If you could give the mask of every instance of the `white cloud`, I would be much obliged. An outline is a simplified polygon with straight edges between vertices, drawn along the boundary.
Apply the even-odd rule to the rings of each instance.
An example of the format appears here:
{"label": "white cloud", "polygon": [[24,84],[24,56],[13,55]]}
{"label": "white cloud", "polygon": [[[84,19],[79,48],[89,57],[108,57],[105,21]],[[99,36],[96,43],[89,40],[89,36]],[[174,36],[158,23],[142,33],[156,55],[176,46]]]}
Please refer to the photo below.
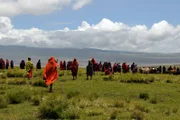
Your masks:
{"label": "white cloud", "polygon": [[73,1],[71,0],[0,0],[0,16],[15,16],[21,14],[25,14],[40,15],[52,13],[52,12],[60,10],[69,5]]}
{"label": "white cloud", "polygon": [[77,10],[91,3],[93,1],[91,0],[76,0],[76,1],[73,6],[73,10]]}
{"label": "white cloud", "polygon": [[0,17],[0,44],[5,45],[25,45],[35,47],[55,47],[86,48],[94,48],[111,50],[145,52],[165,52],[169,53],[174,52],[180,52],[179,45],[180,47],[180,25],[174,26],[165,21],[160,21],[159,23],[155,23],[151,28],[147,28],[147,26],[143,25],[139,25],[131,26],[118,22],[113,22],[105,18],[100,21],[99,23],[91,25],[85,21],[79,26],[75,30],[71,30],[67,27],[61,30],[45,31],[37,28],[33,28],[25,30],[19,29],[15,29],[11,23],[11,20],[7,17]]}
{"label": "white cloud", "polygon": [[[9,17],[18,15],[23,14],[39,15],[43,15],[52,13],[52,12],[61,10],[65,7],[69,6],[75,0],[0,0],[0,16],[7,16]],[[81,8],[85,6],[86,5],[90,4],[93,1],[91,0],[76,0],[72,7],[73,7],[73,10],[76,10]]]}

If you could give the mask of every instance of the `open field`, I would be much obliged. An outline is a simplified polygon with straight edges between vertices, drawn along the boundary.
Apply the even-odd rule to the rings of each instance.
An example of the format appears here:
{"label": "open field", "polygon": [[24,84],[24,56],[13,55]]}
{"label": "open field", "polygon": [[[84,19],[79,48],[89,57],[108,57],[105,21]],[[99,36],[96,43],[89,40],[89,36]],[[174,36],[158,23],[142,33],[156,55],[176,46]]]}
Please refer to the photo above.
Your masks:
{"label": "open field", "polygon": [[167,74],[166,75],[160,74],[133,74],[129,73],[125,74],[121,73],[117,73],[113,75],[108,76],[104,76],[104,73],[96,73],[92,80],[86,80],[85,69],[79,69],[78,76],[78,80],[72,80],[71,71],[64,71],[66,72],[59,71],[59,77],[53,85],[53,93],[49,93],[49,87],[47,87],[42,79],[42,71],[44,70],[33,71],[34,77],[30,80],[23,77],[25,74],[25,70],[21,70],[17,68],[13,70],[0,70],[0,120],[28,120],[51,119],[72,119],[95,120],[105,120],[112,119],[129,120],[133,119],[142,120],[178,120],[180,115],[180,76],[171,75]]}

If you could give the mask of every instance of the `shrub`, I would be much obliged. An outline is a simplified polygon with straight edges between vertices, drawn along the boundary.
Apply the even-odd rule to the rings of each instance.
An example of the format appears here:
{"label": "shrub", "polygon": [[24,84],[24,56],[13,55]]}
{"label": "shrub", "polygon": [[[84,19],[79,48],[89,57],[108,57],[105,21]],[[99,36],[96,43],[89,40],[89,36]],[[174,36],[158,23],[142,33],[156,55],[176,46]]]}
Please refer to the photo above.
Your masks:
{"label": "shrub", "polygon": [[173,81],[171,80],[166,80],[166,83],[173,83]]}
{"label": "shrub", "polygon": [[91,101],[95,100],[100,96],[96,93],[92,93],[88,96]]}
{"label": "shrub", "polygon": [[88,116],[98,116],[104,113],[102,112],[104,111],[97,109],[95,110],[89,110],[88,112]]}
{"label": "shrub", "polygon": [[33,104],[33,105],[37,106],[40,105],[41,99],[42,98],[38,95],[34,96],[33,96],[31,100],[32,100]]}
{"label": "shrub", "polygon": [[67,99],[66,99],[59,97],[57,97],[53,96],[48,98],[44,101],[43,102],[39,108],[40,115],[41,119],[54,119],[63,118],[63,111],[65,111],[69,106]]}
{"label": "shrub", "polygon": [[139,120],[144,120],[144,116],[143,112],[137,110],[133,112],[131,116],[132,119]]}
{"label": "shrub", "polygon": [[83,99],[81,101],[80,99],[79,106],[81,108],[85,108],[90,106],[91,104],[91,102],[89,100]]}
{"label": "shrub", "polygon": [[79,70],[78,73],[79,76],[82,76],[83,74],[82,70]]}
{"label": "shrub", "polygon": [[128,76],[123,76],[120,78],[120,82],[127,83],[136,83],[143,84],[141,83],[147,84],[151,83],[155,81],[155,77],[154,76],[150,76],[150,77],[137,74],[133,74],[135,75],[128,75],[130,76],[126,75]]}
{"label": "shrub", "polygon": [[33,81],[32,85],[35,86],[48,87],[45,83],[45,81],[43,80],[35,80],[37,81]]}
{"label": "shrub", "polygon": [[115,101],[113,107],[120,107],[121,108],[125,106],[125,103],[122,101]]}
{"label": "shrub", "polygon": [[109,76],[104,76],[103,79],[105,81],[111,81],[116,80],[114,75],[107,75]]}
{"label": "shrub", "polygon": [[118,112],[119,111],[115,110],[111,113],[110,120],[116,119],[117,117]]}
{"label": "shrub", "polygon": [[5,94],[5,91],[0,91],[0,94]]}
{"label": "shrub", "polygon": [[157,104],[157,98],[155,97],[151,99],[150,102],[150,103],[155,104]]}
{"label": "shrub", "polygon": [[8,80],[8,84],[21,85],[26,84],[27,83],[26,79],[10,79],[12,80]]}
{"label": "shrub", "polygon": [[7,78],[6,74],[2,73],[0,73],[0,78],[2,79],[6,79]]}
{"label": "shrub", "polygon": [[135,105],[135,109],[140,111],[143,112],[148,113],[150,110],[143,105],[137,104]]}
{"label": "shrub", "polygon": [[8,71],[7,73],[7,77],[24,77],[24,72],[16,71],[18,72],[14,71]]}
{"label": "shrub", "polygon": [[23,90],[19,90],[17,91],[11,92],[7,94],[10,104],[16,104],[21,103],[27,100],[30,100],[31,98],[31,94],[27,91]]}
{"label": "shrub", "polygon": [[5,84],[6,82],[6,80],[4,79],[0,79],[0,84]]}
{"label": "shrub", "polygon": [[0,108],[6,108],[8,105],[8,101],[7,97],[3,96],[0,96]]}
{"label": "shrub", "polygon": [[62,76],[64,76],[64,72],[60,72],[59,74],[60,78]]}
{"label": "shrub", "polygon": [[80,111],[79,107],[75,106],[73,106],[71,105],[67,110],[63,112],[63,118],[66,119],[71,119],[69,120],[74,119],[72,120],[76,119],[79,119],[80,117]]}
{"label": "shrub", "polygon": [[42,70],[38,70],[33,73],[33,77],[39,77],[43,76],[43,71]]}
{"label": "shrub", "polygon": [[74,97],[79,95],[80,93],[77,91],[72,91],[67,94],[67,98],[70,99]]}
{"label": "shrub", "polygon": [[173,108],[172,112],[176,114],[178,111],[178,107],[174,107],[176,108]]}
{"label": "shrub", "polygon": [[149,94],[147,93],[140,93],[139,96],[139,98],[146,100],[149,99]]}

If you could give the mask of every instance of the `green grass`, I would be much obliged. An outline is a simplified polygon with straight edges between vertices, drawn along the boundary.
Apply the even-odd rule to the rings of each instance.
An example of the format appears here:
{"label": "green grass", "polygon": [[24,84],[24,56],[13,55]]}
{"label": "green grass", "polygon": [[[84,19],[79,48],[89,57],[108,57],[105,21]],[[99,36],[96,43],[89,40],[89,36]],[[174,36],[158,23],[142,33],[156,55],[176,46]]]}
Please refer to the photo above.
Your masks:
{"label": "green grass", "polygon": [[113,75],[107,76],[100,72],[96,73],[92,80],[86,80],[85,69],[80,69],[77,80],[72,80],[72,77],[70,71],[59,71],[59,78],[54,82],[53,87],[53,93],[48,92],[49,90],[49,86],[46,86],[42,78],[42,74],[43,70],[33,71],[33,77],[30,81],[24,77],[25,70],[21,70],[17,68],[13,70],[0,70],[0,120],[8,120],[6,119],[20,120],[29,119],[27,120],[52,119],[75,119],[90,120],[94,119],[99,120],[119,119],[128,120],[134,119],[145,120],[156,120],[154,119],[163,120],[178,120],[180,115],[180,76],[159,74],[135,74],[129,73],[125,74],[121,73],[122,74],[117,73]]}

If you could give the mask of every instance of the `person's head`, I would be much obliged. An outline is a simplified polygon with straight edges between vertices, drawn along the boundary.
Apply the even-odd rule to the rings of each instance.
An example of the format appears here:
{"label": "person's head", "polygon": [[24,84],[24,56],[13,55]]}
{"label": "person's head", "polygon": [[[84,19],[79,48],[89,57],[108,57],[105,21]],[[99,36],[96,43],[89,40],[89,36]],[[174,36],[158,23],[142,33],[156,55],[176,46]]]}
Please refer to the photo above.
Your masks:
{"label": "person's head", "polygon": [[28,61],[31,61],[31,59],[32,58],[28,57]]}
{"label": "person's head", "polygon": [[76,58],[74,58],[74,62],[76,62]]}
{"label": "person's head", "polygon": [[89,65],[91,62],[90,58],[88,61]]}

